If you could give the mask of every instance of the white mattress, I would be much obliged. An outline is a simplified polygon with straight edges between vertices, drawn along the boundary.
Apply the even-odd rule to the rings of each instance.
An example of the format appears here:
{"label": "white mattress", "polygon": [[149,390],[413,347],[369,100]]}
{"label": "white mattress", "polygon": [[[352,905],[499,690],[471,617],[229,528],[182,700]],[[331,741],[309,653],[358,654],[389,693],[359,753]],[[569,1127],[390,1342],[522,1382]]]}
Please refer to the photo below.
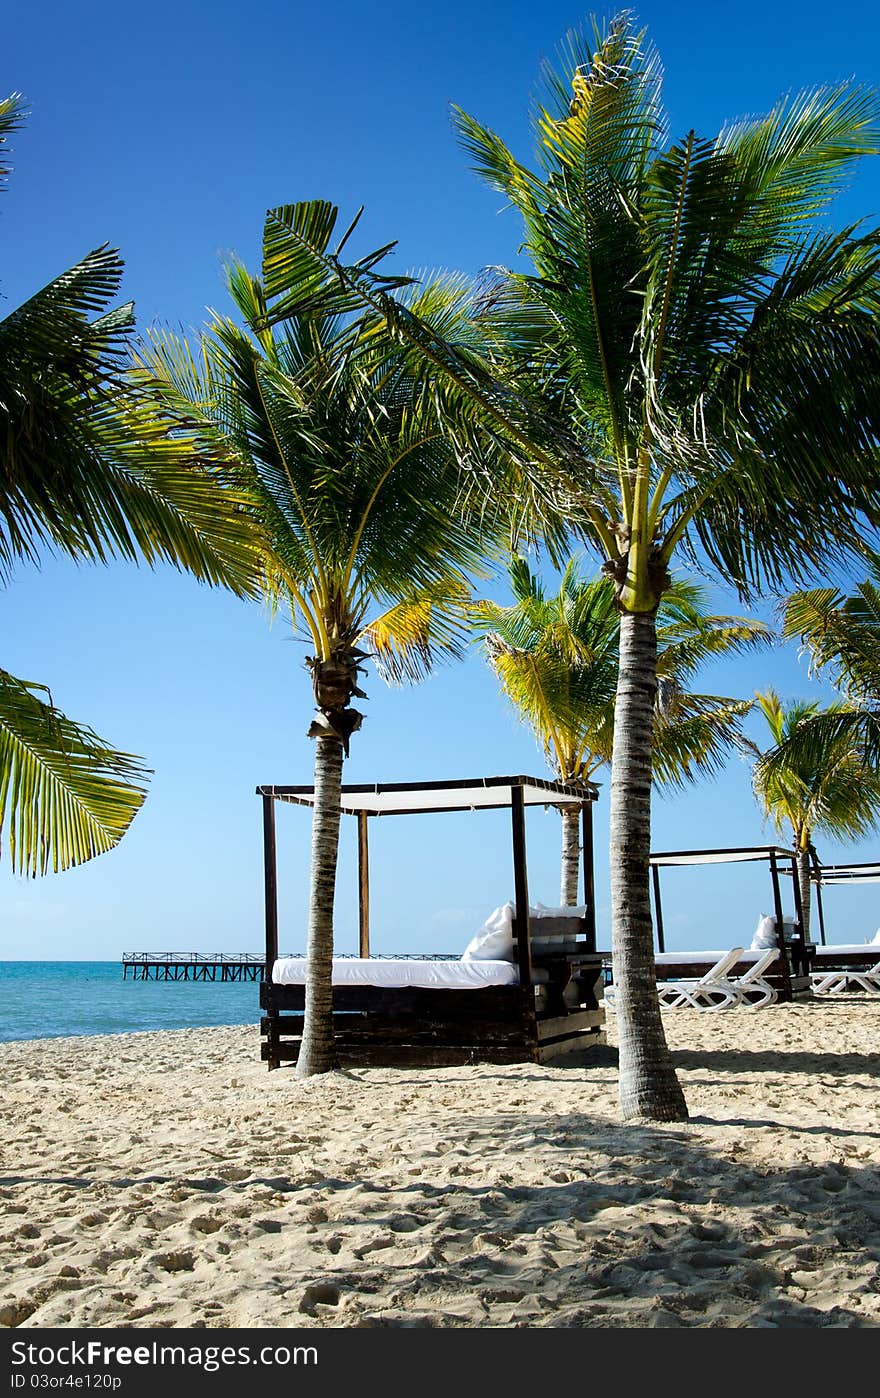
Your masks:
{"label": "white mattress", "polygon": [[[432,988],[480,989],[488,986],[517,984],[519,980],[518,967],[509,961],[489,960],[425,960],[381,958],[333,958],[333,985],[369,985],[393,988],[411,987]],[[296,985],[305,983],[306,957],[291,957],[275,960],[272,976],[273,983]]]}
{"label": "white mattress", "polygon": [[[707,968],[716,964],[730,949],[717,950],[702,950],[667,952],[655,954],[655,963],[670,966],[695,964],[706,964]],[[756,949],[744,949],[739,959],[742,963],[755,963],[767,948]]]}
{"label": "white mattress", "polygon": [[827,945],[816,945],[816,958],[844,953],[861,953],[867,958],[871,958],[880,961],[880,944],[872,942],[870,943]]}

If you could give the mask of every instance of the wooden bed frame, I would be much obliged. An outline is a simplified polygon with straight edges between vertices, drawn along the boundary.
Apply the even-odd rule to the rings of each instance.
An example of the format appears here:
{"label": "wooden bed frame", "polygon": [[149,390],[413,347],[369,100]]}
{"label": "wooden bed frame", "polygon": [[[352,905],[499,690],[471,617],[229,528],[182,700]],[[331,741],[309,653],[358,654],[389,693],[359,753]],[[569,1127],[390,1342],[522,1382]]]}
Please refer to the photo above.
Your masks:
{"label": "wooden bed frame", "polygon": [[[520,983],[479,989],[399,988],[349,985],[333,988],[334,1033],[341,1063],[366,1065],[435,1066],[485,1062],[542,1062],[603,1042],[602,957],[596,951],[592,808],[598,789],[521,776],[451,782],[342,788],[342,811],[358,816],[360,957],[369,957],[369,886],[367,822],[370,817],[431,811],[511,808],[515,901],[514,932]],[[525,811],[528,805],[576,805],[582,811],[585,917],[530,918],[525,851]],[[275,841],[275,801],[311,806],[313,787],[257,787],[263,800],[266,909],[266,976],[260,986],[262,1058],[273,1069],[298,1057],[303,1025],[305,986],[275,984],[271,978],[278,951],[277,884]],[[534,968],[547,972],[546,984],[532,985]]]}

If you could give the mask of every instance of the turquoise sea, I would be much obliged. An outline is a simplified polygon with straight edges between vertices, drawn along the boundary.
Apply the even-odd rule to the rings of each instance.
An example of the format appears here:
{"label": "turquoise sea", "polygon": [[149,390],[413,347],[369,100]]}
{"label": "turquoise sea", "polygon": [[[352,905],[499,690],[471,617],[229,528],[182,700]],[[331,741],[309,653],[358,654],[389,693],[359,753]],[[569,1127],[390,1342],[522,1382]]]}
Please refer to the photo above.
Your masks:
{"label": "turquoise sea", "polygon": [[227,984],[217,983],[123,981],[121,962],[42,962],[0,961],[0,1041],[118,1033],[259,1022],[259,983]]}

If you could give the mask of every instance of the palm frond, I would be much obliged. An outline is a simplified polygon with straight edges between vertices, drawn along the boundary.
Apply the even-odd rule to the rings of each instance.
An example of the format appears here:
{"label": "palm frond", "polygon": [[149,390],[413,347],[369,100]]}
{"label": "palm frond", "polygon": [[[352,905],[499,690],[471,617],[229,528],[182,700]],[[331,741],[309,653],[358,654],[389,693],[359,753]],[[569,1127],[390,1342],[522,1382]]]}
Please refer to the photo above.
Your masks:
{"label": "palm frond", "polygon": [[372,619],[358,636],[359,643],[368,647],[380,675],[386,683],[394,685],[417,682],[425,677],[440,660],[459,660],[463,655],[468,642],[471,592],[463,577],[452,573],[391,606],[379,616]]}
{"label": "palm frond", "polygon": [[37,563],[44,548],[101,562],[112,556],[171,562],[209,583],[223,584],[246,596],[257,587],[253,542],[235,499],[219,494],[191,450],[184,431],[172,436],[148,399],[123,373],[122,360],[133,319],[129,305],[106,310],[118,287],[123,265],[117,253],[107,247],[96,250],[0,322],[0,577],[6,577],[18,558]]}
{"label": "palm frond", "polygon": [[0,193],[8,187],[8,179],[11,169],[8,156],[8,146],[9,136],[23,126],[27,113],[26,105],[21,94],[13,93],[0,101]]}
{"label": "palm frond", "polygon": [[797,236],[803,224],[821,214],[852,173],[858,158],[880,151],[880,113],[876,91],[843,82],[833,86],[820,86],[783,97],[765,117],[749,118],[728,124],[718,137],[718,146],[736,172],[743,215],[738,236],[746,246],[758,244],[778,250]]}
{"label": "palm frond", "polygon": [[137,757],[114,750],[91,730],[68,719],[55,707],[45,686],[23,681],[0,669],[0,828],[14,872],[31,875],[70,868],[114,847],[124,835],[144,800],[144,783],[149,771]]}
{"label": "palm frond", "polygon": [[833,588],[814,589],[792,594],[787,600],[784,611],[783,636],[788,639],[799,637],[808,650],[816,669],[828,669],[837,685],[853,698],[876,703],[880,698],[880,593],[874,583],[866,580],[849,598]]}
{"label": "palm frond", "polygon": [[714,776],[720,771],[733,749],[740,749],[742,737],[741,720],[752,710],[753,702],[678,692],[670,704],[659,703],[656,711],[652,750],[652,776],[661,789],[682,789],[700,779]]}
{"label": "palm frond", "polygon": [[[324,268],[328,285],[334,281],[358,303],[382,318],[394,339],[414,349],[425,362],[440,370],[451,388],[480,408],[489,441],[496,438],[507,459],[529,469],[524,478],[535,497],[543,493],[548,499],[561,488],[568,494],[570,511],[588,509],[596,473],[567,424],[553,418],[539,401],[515,390],[494,373],[491,364],[475,351],[471,342],[458,343],[446,340],[429,321],[412,311],[405,301],[389,294],[410,280],[377,274],[373,268],[387,249],[381,249],[351,265],[343,266],[334,255],[325,250],[324,237],[309,233],[308,219],[290,216],[285,226],[292,242],[301,248],[306,267]],[[285,316],[298,315],[311,308],[315,297],[310,293],[300,301],[292,301],[285,305]]]}

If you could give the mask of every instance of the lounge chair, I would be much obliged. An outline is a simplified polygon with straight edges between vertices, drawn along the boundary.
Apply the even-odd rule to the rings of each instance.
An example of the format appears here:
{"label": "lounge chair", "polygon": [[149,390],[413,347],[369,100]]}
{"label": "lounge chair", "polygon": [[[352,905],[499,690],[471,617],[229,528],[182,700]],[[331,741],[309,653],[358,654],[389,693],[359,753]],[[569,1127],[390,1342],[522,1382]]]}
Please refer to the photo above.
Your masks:
{"label": "lounge chair", "polygon": [[870,995],[880,995],[880,960],[874,965],[857,969],[851,968],[816,971],[811,974],[811,990],[814,995],[827,997],[846,993],[852,989],[859,989]]}
{"label": "lounge chair", "polygon": [[737,1003],[748,1009],[756,1010],[775,1003],[778,998],[778,990],[765,979],[764,974],[772,963],[780,957],[779,948],[771,948],[766,950],[750,968],[740,976],[730,979],[737,995]]}
{"label": "lounge chair", "polygon": [[[711,1011],[732,1008],[741,1002],[735,982],[729,980],[729,972],[743,955],[743,947],[735,947],[725,953],[702,977],[658,982],[657,989],[661,1006],[667,1008],[679,1008],[690,1007],[698,1010]],[[606,1008],[616,1009],[615,987],[611,985],[605,989],[604,1001]]]}

